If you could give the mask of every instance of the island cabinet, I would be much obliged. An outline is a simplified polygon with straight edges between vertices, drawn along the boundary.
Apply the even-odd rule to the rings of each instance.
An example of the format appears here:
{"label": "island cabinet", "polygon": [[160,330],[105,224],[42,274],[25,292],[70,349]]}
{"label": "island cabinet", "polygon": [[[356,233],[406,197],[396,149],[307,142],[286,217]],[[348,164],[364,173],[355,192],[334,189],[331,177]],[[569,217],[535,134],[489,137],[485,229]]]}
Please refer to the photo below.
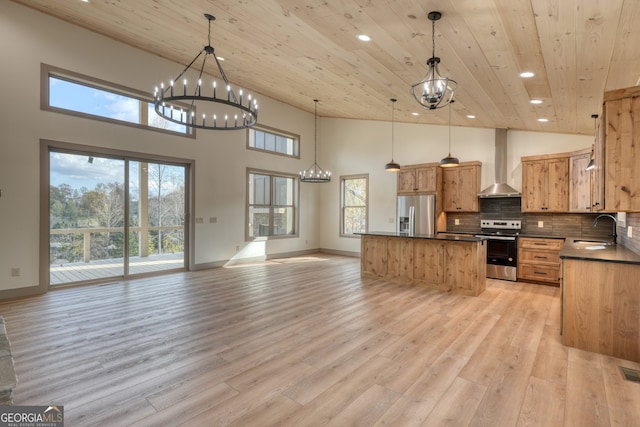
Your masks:
{"label": "island cabinet", "polygon": [[477,296],[486,289],[486,245],[480,239],[470,238],[466,240],[427,238],[417,238],[397,236],[361,235],[361,277],[377,278],[408,285],[419,285],[444,291],[449,291],[466,295]]}
{"label": "island cabinet", "polygon": [[592,149],[587,149],[579,151],[573,152],[569,160],[569,173],[570,177],[569,198],[569,212],[592,212],[592,171],[586,169],[592,157]]}
{"label": "island cabinet", "polygon": [[402,166],[397,175],[397,195],[424,194],[435,194],[437,191],[437,187],[439,171],[438,163],[429,163],[425,164]]}
{"label": "island cabinet", "polygon": [[563,153],[547,155],[522,157],[522,192],[521,207],[523,212],[569,212],[569,153]]}
{"label": "island cabinet", "polygon": [[530,281],[559,286],[560,268],[560,259],[559,254],[565,239],[518,237],[518,266],[517,271],[519,280]]}
{"label": "island cabinet", "polygon": [[442,179],[443,183],[442,189],[443,195],[443,210],[446,212],[479,212],[479,204],[478,195],[480,188],[481,162],[467,162],[461,163],[458,167],[446,168],[442,171],[443,175]]}
{"label": "island cabinet", "polygon": [[633,264],[572,259],[563,259],[562,302],[562,341],[564,345],[640,363],[640,284],[636,278],[640,277],[640,265]]}
{"label": "island cabinet", "polygon": [[598,187],[595,191],[602,193],[597,195],[598,210],[603,210],[611,212],[623,211],[630,212],[640,212],[640,152],[640,86],[612,91],[605,92],[601,125],[604,129],[596,140],[596,180]]}

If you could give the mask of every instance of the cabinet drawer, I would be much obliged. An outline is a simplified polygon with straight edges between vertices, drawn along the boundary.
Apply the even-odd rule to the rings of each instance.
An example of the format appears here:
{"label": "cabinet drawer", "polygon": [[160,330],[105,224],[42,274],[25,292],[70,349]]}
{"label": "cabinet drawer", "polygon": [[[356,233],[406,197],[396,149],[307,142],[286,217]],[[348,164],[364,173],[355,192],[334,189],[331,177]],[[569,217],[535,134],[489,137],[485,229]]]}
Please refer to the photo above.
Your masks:
{"label": "cabinet drawer", "polygon": [[518,277],[522,279],[559,284],[559,276],[560,268],[553,266],[542,266],[526,264],[518,264]]}
{"label": "cabinet drawer", "polygon": [[536,238],[519,238],[518,243],[519,247],[527,249],[549,250],[553,250],[558,251],[563,247],[564,239],[558,239]]}
{"label": "cabinet drawer", "polygon": [[518,260],[521,262],[539,263],[559,265],[560,260],[558,251],[552,251],[529,249],[523,249],[518,253]]}

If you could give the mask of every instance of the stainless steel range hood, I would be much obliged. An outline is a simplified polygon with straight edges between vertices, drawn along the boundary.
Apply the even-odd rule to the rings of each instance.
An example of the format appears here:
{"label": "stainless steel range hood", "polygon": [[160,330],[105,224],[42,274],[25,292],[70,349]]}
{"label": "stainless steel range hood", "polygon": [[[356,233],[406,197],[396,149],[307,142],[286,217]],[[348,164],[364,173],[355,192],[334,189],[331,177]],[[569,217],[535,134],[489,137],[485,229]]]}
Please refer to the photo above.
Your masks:
{"label": "stainless steel range hood", "polygon": [[495,129],[495,183],[481,191],[478,196],[482,198],[499,197],[520,197],[521,193],[506,183],[507,169],[507,129]]}

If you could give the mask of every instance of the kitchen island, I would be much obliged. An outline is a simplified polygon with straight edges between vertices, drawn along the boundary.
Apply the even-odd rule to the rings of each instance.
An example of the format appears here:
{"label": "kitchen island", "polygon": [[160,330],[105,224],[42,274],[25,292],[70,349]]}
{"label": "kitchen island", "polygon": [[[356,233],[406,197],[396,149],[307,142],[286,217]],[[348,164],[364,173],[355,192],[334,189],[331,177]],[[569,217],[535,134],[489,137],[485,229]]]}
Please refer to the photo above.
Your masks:
{"label": "kitchen island", "polygon": [[640,363],[640,275],[640,256],[621,245],[602,244],[596,241],[583,240],[579,238],[567,238],[560,253],[562,264],[562,344],[569,346]]}
{"label": "kitchen island", "polygon": [[361,233],[361,277],[377,278],[396,283],[423,286],[444,291],[476,296],[486,289],[486,246],[485,239],[471,236],[449,234],[431,235],[409,235],[405,233],[381,232]]}

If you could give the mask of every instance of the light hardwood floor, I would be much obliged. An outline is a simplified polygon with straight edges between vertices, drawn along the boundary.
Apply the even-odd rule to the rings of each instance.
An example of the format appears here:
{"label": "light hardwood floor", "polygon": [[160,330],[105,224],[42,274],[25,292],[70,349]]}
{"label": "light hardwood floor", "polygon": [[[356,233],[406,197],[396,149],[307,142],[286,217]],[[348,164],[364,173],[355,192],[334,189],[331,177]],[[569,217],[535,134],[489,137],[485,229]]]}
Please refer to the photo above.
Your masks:
{"label": "light hardwood floor", "polygon": [[5,317],[19,381],[13,397],[16,405],[64,405],[66,425],[207,426],[219,425],[258,426],[381,425],[402,426],[482,425],[487,426],[628,426],[640,424],[640,385],[623,380],[618,366],[640,369],[638,364],[561,346],[559,333],[560,311],[559,289],[545,286],[489,280],[487,290],[477,298],[359,278],[359,258],[319,255],[91,286],[61,289],[33,298],[0,303],[0,315]]}

